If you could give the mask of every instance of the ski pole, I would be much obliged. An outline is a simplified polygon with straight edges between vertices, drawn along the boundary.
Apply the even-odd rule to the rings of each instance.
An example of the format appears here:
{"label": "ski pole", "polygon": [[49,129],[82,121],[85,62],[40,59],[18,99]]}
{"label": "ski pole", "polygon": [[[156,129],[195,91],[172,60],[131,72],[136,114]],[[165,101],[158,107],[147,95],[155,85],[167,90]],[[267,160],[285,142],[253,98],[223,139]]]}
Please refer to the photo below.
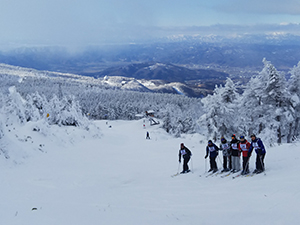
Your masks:
{"label": "ski pole", "polygon": [[207,158],[205,158],[205,169],[204,173],[206,173],[207,169]]}
{"label": "ski pole", "polygon": [[220,163],[221,166],[222,164],[222,163],[220,159],[219,154],[217,157]]}
{"label": "ski pole", "polygon": [[249,171],[249,165],[250,157],[248,157],[245,167],[245,172],[248,171]]}
{"label": "ski pole", "polygon": [[262,161],[262,155],[259,155],[259,159],[260,159],[261,166],[264,172],[264,175],[266,175],[265,169],[264,165]]}
{"label": "ski pole", "polygon": [[178,166],[177,173],[173,175],[171,175],[171,177],[175,177],[175,176],[179,175],[180,164],[181,162],[179,160]]}
{"label": "ski pole", "polygon": [[181,162],[179,162],[177,172],[177,174],[179,174],[180,166]]}
{"label": "ski pole", "polygon": [[250,156],[246,158],[248,158],[246,164],[245,165],[245,169],[244,167],[244,163],[243,166],[243,170],[246,174],[247,171],[249,171],[249,165],[250,157]]}
{"label": "ski pole", "polygon": [[191,171],[193,174],[193,162],[191,157],[191,166],[192,170]]}

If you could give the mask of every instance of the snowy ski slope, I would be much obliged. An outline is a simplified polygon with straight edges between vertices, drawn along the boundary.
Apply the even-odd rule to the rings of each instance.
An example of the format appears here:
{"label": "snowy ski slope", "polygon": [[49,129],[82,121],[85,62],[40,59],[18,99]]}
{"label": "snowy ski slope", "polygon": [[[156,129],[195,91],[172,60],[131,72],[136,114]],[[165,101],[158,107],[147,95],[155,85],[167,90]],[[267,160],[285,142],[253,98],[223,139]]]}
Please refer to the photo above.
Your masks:
{"label": "snowy ski slope", "polygon": [[[235,179],[231,177],[212,176],[205,178],[205,152],[206,140],[198,135],[187,135],[181,138],[173,138],[157,126],[143,128],[143,120],[136,121],[95,121],[100,130],[97,138],[91,136],[88,132],[72,127],[64,127],[50,126],[38,132],[31,131],[35,123],[28,123],[24,126],[6,127],[11,130],[1,139],[0,172],[1,187],[0,196],[0,225],[93,225],[97,224],[164,225],[187,224],[197,225],[234,224],[252,225],[257,224],[264,225],[298,224],[300,219],[299,208],[300,195],[299,156],[299,144],[285,144],[278,147],[267,148],[266,163],[266,175],[261,174],[250,177],[239,177]],[[181,141],[194,153],[190,165],[192,173],[171,177],[178,169],[178,151]],[[250,170],[254,169],[255,162],[253,155],[250,164]],[[150,133],[151,140],[145,140],[146,130]],[[220,160],[216,160],[220,169]]]}

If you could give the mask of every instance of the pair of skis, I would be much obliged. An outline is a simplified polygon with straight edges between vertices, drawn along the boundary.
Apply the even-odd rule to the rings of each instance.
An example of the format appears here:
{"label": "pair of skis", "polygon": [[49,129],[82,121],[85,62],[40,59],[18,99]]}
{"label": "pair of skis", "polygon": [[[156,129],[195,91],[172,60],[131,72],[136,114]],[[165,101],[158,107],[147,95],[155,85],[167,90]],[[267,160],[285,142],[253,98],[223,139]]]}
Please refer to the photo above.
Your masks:
{"label": "pair of skis", "polygon": [[176,173],[176,174],[171,175],[171,177],[175,177],[179,175],[180,175],[180,173]]}
{"label": "pair of skis", "polygon": [[[246,174],[239,173],[239,174],[233,176],[232,178],[234,179],[240,176],[252,175],[250,173]],[[230,171],[230,172],[220,177],[222,178],[227,177],[231,175],[237,173],[235,172]]]}
{"label": "pair of skis", "polygon": [[210,173],[206,175],[206,177],[215,176],[216,176],[222,173],[220,172],[216,172],[218,171],[214,172],[210,172]]}
{"label": "pair of skis", "polygon": [[[220,175],[221,174],[226,173],[221,171],[217,171],[215,172],[208,172],[208,174],[206,173],[203,174],[204,177],[205,174],[205,177],[216,176]],[[203,175],[198,175],[201,177]]]}
{"label": "pair of skis", "polygon": [[221,176],[221,178],[224,178],[229,176],[234,173],[232,172],[228,172],[230,173],[227,173]]}
{"label": "pair of skis", "polygon": [[[234,179],[241,176],[242,177],[252,177],[261,173],[247,173],[249,174],[246,174],[242,175],[244,174],[239,174],[231,178],[233,178]],[[265,172],[264,175],[266,175]]]}
{"label": "pair of skis", "polygon": [[[254,177],[252,176],[257,175],[257,173],[253,173],[243,174],[240,173],[236,175],[231,178],[234,179],[240,177]],[[219,176],[217,175],[225,173],[223,172],[210,172],[210,173],[206,175],[204,174],[206,178],[214,176]],[[219,177],[224,178],[229,176],[235,173],[232,172],[228,172],[230,173],[227,173]],[[177,172],[179,173],[177,173],[173,175],[171,175],[171,177],[175,177],[181,174],[181,173]],[[200,177],[203,175],[199,175]],[[184,174],[185,174],[187,173],[182,173]]]}
{"label": "pair of skis", "polygon": [[[222,178],[227,177],[231,175],[237,173],[235,172],[231,172],[231,171],[227,173],[220,177]],[[234,176],[233,175],[233,179],[236,177],[241,176],[241,173],[238,174]]]}
{"label": "pair of skis", "polygon": [[191,172],[191,170],[186,171],[188,172],[182,173],[177,172],[176,174],[172,175],[171,176],[171,177],[175,177],[181,174],[186,174]]}
{"label": "pair of skis", "polygon": [[[204,177],[208,177],[213,176],[211,177],[216,176],[217,176],[221,174],[225,174],[220,177],[226,177],[224,176],[231,175],[229,174],[231,173],[227,174],[228,171],[223,171],[223,172],[219,170],[220,171],[214,172],[209,172],[209,174],[208,174]],[[206,174],[205,172],[204,176]],[[202,176],[200,175],[199,175],[200,177]]]}

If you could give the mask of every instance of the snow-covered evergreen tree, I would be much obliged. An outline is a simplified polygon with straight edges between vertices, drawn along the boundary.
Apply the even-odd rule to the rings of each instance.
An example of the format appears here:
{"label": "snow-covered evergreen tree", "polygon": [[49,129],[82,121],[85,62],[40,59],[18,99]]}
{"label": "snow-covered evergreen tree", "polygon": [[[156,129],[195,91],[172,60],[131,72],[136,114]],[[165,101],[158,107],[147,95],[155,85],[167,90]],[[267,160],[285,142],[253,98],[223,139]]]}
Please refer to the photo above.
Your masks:
{"label": "snow-covered evergreen tree", "polygon": [[2,93],[0,93],[0,140],[3,136],[4,125],[3,125],[5,121],[4,121],[2,109],[3,107],[4,97]]}
{"label": "snow-covered evergreen tree", "polygon": [[163,119],[163,124],[162,126],[164,130],[169,133],[172,129],[171,117],[169,112],[167,113],[166,114]]}
{"label": "snow-covered evergreen tree", "polygon": [[287,91],[287,86],[285,78],[283,74],[277,71],[275,67],[270,62],[263,58],[264,67],[258,76],[252,78],[247,85],[242,96],[239,109],[241,109],[240,116],[240,123],[243,124],[242,130],[245,132],[245,135],[249,135],[252,133],[261,134],[267,138],[269,143],[281,143],[283,137],[286,137],[287,127],[286,125],[290,119],[290,113],[289,94]]}
{"label": "snow-covered evergreen tree", "polygon": [[284,136],[285,138],[286,128],[286,124],[289,119],[288,115],[290,106],[289,95],[287,91],[287,87],[286,80],[283,74],[277,71],[275,67],[269,62],[264,59],[263,61],[265,65],[265,74],[268,78],[266,86],[264,90],[264,94],[262,97],[262,101],[264,105],[264,117],[267,123],[265,126],[272,133],[276,134],[276,141],[273,142],[281,143]]}
{"label": "snow-covered evergreen tree", "polygon": [[27,116],[25,112],[25,101],[21,96],[16,90],[16,86],[15,88],[14,86],[9,88],[9,94],[5,99],[5,101],[2,109],[4,114],[10,116],[7,116],[5,123],[8,124],[12,124],[16,122],[20,123],[24,123],[28,121],[29,118]]}
{"label": "snow-covered evergreen tree", "polygon": [[220,132],[221,137],[229,134],[230,136],[235,133],[237,132],[237,128],[238,124],[237,123],[237,119],[239,116],[239,110],[238,105],[240,98],[240,97],[237,91],[237,84],[236,84],[229,78],[227,78],[224,88],[221,89],[221,93],[222,103],[224,104],[221,104],[219,109],[224,116],[224,120],[221,127]]}
{"label": "snow-covered evergreen tree", "polygon": [[[268,124],[274,124],[270,116],[265,113],[270,109],[268,103],[266,100],[268,95],[266,89],[268,85],[269,79],[269,69],[268,62],[264,59],[265,66],[262,70],[258,75],[251,78],[249,82],[245,86],[244,91],[242,95],[239,107],[240,111],[239,115],[240,115],[239,121],[240,127],[240,132],[244,134],[249,136],[253,133],[258,134],[262,133]],[[276,132],[271,132],[269,136],[274,142],[276,139]]]}
{"label": "snow-covered evergreen tree", "polygon": [[49,117],[48,119],[50,124],[64,125],[73,126],[83,126],[87,123],[87,119],[83,114],[80,106],[78,101],[72,96],[68,97],[64,96],[61,100],[55,95],[50,99],[48,107],[48,113]]}
{"label": "snow-covered evergreen tree", "polygon": [[295,67],[290,71],[291,76],[289,82],[288,89],[291,96],[291,104],[293,111],[293,115],[292,122],[289,123],[289,130],[288,141],[292,141],[298,139],[300,135],[300,62],[298,62],[297,66],[293,66]]}
{"label": "snow-covered evergreen tree", "polygon": [[202,100],[204,106],[203,106],[206,112],[205,116],[201,117],[200,123],[207,127],[208,134],[208,138],[212,138],[215,141],[222,136],[231,135],[236,132],[237,128],[236,122],[238,117],[238,105],[239,95],[237,91],[236,84],[229,78],[227,78],[226,83],[224,87],[215,87],[213,95],[208,96]]}

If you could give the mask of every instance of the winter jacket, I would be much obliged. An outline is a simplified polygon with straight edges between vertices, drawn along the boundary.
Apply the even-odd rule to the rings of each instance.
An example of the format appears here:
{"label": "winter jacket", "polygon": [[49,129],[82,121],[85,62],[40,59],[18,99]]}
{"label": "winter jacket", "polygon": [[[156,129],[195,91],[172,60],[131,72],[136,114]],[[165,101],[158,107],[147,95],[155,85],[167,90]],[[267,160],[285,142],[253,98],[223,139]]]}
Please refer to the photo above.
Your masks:
{"label": "winter jacket", "polygon": [[230,144],[227,142],[226,138],[224,142],[223,140],[221,144],[220,143],[220,147],[219,149],[223,151],[223,156],[229,156],[231,155]]}
{"label": "winter jacket", "polygon": [[207,145],[206,150],[206,158],[209,154],[210,157],[215,157],[219,154],[218,153],[219,148],[214,144],[210,145]]}
{"label": "winter jacket", "polygon": [[232,156],[238,156],[239,158],[240,154],[240,150],[238,149],[239,141],[239,139],[238,141],[235,137],[230,143],[230,145]]}
{"label": "winter jacket", "polygon": [[263,143],[260,138],[256,138],[255,140],[252,140],[251,144],[249,149],[248,156],[250,156],[253,150],[254,149],[256,150],[254,151],[258,154],[265,154],[266,152],[265,148],[263,144]]}
{"label": "winter jacket", "polygon": [[191,157],[192,153],[191,152],[188,148],[184,146],[184,147],[179,150],[179,161],[181,161],[181,155],[184,159],[187,158]]}
{"label": "winter jacket", "polygon": [[241,152],[242,150],[242,155],[243,157],[247,157],[248,156],[248,152],[251,145],[247,140],[243,140],[245,141],[240,142],[238,146],[238,148]]}

